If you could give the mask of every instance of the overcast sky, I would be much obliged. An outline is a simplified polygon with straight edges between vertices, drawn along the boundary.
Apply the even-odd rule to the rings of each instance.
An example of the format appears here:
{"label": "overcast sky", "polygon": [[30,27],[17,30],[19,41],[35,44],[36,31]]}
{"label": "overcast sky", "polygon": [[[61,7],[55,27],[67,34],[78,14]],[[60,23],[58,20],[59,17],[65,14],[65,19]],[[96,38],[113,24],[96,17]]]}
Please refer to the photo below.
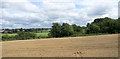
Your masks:
{"label": "overcast sky", "polygon": [[86,24],[91,22],[96,18],[107,17],[114,18],[114,19],[118,18],[118,1],[120,0],[0,0],[0,27],[3,28],[22,28],[44,28],[51,27],[52,23],[54,22],[63,23],[76,24],[81,26],[85,26]]}

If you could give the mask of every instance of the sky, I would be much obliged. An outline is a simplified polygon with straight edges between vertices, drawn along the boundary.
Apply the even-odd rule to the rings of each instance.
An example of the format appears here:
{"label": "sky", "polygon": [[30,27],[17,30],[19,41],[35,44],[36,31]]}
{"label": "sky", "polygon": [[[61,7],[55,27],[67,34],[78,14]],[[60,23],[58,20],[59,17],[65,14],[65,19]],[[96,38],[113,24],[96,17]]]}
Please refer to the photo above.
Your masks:
{"label": "sky", "polygon": [[76,24],[80,26],[84,26],[88,24],[86,23],[91,23],[96,18],[111,17],[109,18],[117,19],[118,17],[118,4],[119,0],[0,0],[0,28],[47,28],[52,26],[52,23],[56,23],[56,22],[61,24],[63,23]]}

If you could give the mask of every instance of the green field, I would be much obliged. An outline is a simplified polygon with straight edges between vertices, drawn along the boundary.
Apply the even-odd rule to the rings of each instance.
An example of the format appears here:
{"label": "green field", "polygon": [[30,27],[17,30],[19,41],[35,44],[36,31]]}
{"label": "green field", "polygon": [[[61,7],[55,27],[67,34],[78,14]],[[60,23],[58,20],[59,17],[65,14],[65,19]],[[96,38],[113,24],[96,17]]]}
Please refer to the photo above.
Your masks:
{"label": "green field", "polygon": [[[41,33],[36,33],[37,37],[48,37],[48,33],[50,32],[45,32]],[[14,36],[18,34],[16,33],[12,34],[2,34],[2,36],[6,35],[10,36]]]}
{"label": "green field", "polygon": [[48,37],[48,32],[44,33],[36,33],[37,35],[37,37]]}
{"label": "green field", "polygon": [[2,36],[6,35],[10,36],[14,36],[18,34],[17,33],[11,34],[5,33],[7,34],[2,34]]}

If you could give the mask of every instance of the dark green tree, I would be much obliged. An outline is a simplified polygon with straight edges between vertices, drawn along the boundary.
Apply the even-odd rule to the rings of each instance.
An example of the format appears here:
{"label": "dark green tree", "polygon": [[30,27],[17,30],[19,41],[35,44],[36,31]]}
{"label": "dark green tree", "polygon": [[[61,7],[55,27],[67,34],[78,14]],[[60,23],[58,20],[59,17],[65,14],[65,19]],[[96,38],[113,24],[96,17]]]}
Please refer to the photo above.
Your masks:
{"label": "dark green tree", "polygon": [[51,30],[49,36],[54,37],[61,37],[61,25],[57,23],[53,23],[52,29]]}
{"label": "dark green tree", "polygon": [[88,34],[93,33],[99,33],[100,29],[100,27],[94,24],[92,24],[88,26],[87,31]]}
{"label": "dark green tree", "polygon": [[74,31],[72,26],[66,23],[63,23],[61,29],[61,33],[63,37],[73,35]]}
{"label": "dark green tree", "polygon": [[77,32],[77,27],[79,27],[75,24],[72,25],[74,32]]}

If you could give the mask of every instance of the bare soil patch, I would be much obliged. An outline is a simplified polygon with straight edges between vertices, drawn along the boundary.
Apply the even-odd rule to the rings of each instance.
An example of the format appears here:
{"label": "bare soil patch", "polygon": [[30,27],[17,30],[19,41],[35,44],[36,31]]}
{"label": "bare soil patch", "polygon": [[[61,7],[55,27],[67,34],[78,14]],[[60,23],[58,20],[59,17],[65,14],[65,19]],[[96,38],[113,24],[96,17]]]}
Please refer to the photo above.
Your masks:
{"label": "bare soil patch", "polygon": [[74,37],[62,38],[58,38],[42,39],[26,40],[10,41],[2,42],[2,56],[5,57],[117,57],[118,55],[118,34],[115,34],[111,35],[106,35],[92,36],[88,36]]}

